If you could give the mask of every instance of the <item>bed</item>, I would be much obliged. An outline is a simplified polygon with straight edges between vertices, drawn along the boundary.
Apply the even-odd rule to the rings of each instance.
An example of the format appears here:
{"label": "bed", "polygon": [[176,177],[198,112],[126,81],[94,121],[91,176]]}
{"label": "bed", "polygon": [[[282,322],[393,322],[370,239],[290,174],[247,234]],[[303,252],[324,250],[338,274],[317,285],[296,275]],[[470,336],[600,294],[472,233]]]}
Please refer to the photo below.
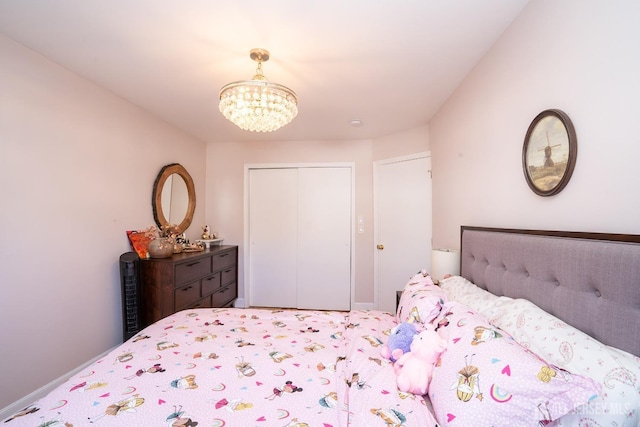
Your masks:
{"label": "bed", "polygon": [[[229,308],[185,310],[155,322],[39,400],[4,420],[7,426],[287,426],[547,426],[638,426],[640,422],[640,241],[636,236],[586,235],[463,227],[461,231],[461,274],[434,285],[428,274],[408,272],[397,312],[367,311],[333,312],[327,311]],[[425,396],[398,391],[393,363],[381,353],[396,325],[410,322],[420,329],[436,330],[447,342],[447,347],[433,367],[433,377]]]}

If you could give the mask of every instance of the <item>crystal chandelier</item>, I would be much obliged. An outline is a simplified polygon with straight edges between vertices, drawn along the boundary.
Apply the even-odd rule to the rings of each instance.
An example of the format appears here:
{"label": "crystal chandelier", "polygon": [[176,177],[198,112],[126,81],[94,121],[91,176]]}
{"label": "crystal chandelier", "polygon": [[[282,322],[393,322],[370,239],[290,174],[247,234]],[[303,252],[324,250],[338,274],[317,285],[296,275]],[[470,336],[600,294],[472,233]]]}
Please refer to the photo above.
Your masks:
{"label": "crystal chandelier", "polygon": [[242,129],[257,132],[269,132],[274,131],[288,124],[298,114],[297,103],[297,96],[292,90],[282,85],[269,82],[263,74],[262,69],[262,63],[269,60],[269,51],[262,49],[253,49],[250,53],[250,58],[258,63],[256,73],[252,80],[240,81],[227,84],[220,91],[220,98],[219,109],[226,118]]}

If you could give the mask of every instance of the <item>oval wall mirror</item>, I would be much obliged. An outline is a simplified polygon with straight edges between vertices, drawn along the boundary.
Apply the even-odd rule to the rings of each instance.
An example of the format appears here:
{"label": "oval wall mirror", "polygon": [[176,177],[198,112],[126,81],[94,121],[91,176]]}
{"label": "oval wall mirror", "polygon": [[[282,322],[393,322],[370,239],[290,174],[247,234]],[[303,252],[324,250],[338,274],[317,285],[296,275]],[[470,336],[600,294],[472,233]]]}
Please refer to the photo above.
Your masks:
{"label": "oval wall mirror", "polygon": [[164,166],[159,173],[154,184],[152,198],[153,213],[156,224],[160,227],[170,224],[175,224],[177,228],[177,233],[183,233],[190,225],[192,221],[195,209],[196,200],[194,183],[190,175],[182,165],[175,163]]}

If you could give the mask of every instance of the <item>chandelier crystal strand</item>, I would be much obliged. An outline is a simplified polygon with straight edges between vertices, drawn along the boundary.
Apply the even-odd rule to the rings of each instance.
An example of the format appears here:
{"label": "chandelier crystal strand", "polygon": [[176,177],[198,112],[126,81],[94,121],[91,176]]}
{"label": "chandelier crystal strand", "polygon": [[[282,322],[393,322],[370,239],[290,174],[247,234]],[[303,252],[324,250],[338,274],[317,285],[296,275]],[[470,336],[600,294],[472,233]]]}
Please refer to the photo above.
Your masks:
{"label": "chandelier crystal strand", "polygon": [[283,127],[296,117],[298,112],[296,95],[292,90],[284,86],[269,82],[262,73],[261,63],[269,59],[269,54],[266,50],[254,49],[251,53],[251,58],[259,63],[253,80],[235,82],[228,84],[221,89],[219,108],[224,116],[243,130],[258,132],[271,132]]}

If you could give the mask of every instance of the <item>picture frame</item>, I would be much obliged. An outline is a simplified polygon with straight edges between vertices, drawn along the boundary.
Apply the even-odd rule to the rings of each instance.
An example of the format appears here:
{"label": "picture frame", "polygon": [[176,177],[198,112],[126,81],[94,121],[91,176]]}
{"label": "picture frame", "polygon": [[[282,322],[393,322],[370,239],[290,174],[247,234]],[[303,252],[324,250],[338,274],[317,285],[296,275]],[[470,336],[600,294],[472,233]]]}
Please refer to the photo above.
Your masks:
{"label": "picture frame", "polygon": [[523,171],[528,185],[534,193],[540,196],[552,196],[563,190],[568,183],[575,167],[577,152],[577,138],[574,126],[566,113],[557,109],[548,109],[538,114],[531,123],[527,130],[523,145],[522,158]]}

